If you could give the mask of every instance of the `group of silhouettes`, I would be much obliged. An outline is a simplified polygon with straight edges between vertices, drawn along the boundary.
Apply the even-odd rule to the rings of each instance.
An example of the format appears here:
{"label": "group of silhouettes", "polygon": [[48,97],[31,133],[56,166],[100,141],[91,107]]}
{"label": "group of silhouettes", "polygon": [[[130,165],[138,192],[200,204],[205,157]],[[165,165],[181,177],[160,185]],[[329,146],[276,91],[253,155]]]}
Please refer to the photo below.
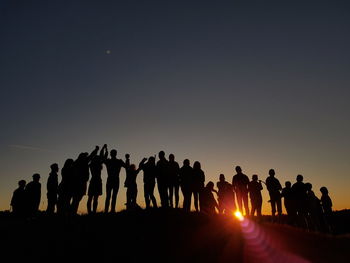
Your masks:
{"label": "group of silhouettes", "polygon": [[[214,187],[214,183],[210,181],[205,186],[205,175],[198,160],[191,167],[190,160],[185,159],[181,168],[175,160],[175,156],[171,153],[167,161],[164,151],[159,151],[157,163],[155,156],[142,159],[138,166],[130,163],[130,154],[125,154],[125,161],[117,158],[117,150],[111,150],[109,154],[106,143],[100,150],[98,146],[90,153],[80,153],[76,160],[67,159],[61,171],[61,180],[59,184],[58,180],[59,166],[55,163],[50,166],[51,170],[47,182],[47,197],[48,203],[46,212],[52,214],[56,212],[60,214],[76,214],[83,196],[88,194],[87,209],[89,214],[97,212],[98,200],[103,188],[101,174],[104,164],[107,170],[106,195],[104,212],[116,212],[116,204],[120,183],[119,173],[123,167],[127,173],[123,186],[127,188],[126,195],[126,209],[138,209],[137,196],[138,191],[136,179],[139,172],[143,170],[144,195],[146,208],[157,208],[158,204],[154,194],[156,184],[159,192],[160,208],[179,208],[179,192],[180,188],[183,195],[183,210],[190,211],[193,196],[195,210],[206,214],[225,213],[231,213],[237,209],[246,215],[261,217],[263,182],[269,193],[273,219],[282,215],[282,197],[288,217],[289,223],[317,230],[321,230],[330,226],[332,214],[332,203],[326,187],[321,187],[322,198],[318,199],[312,190],[312,184],[304,183],[302,175],[298,175],[293,185],[288,180],[283,188],[275,175],[275,171],[270,169],[266,182],[259,180],[258,175],[254,174],[251,181],[242,171],[240,166],[235,167],[236,173],[232,179],[232,184],[227,182],[224,175],[220,173],[216,191]],[[41,198],[40,174],[33,174],[33,180],[27,184],[25,180],[19,180],[19,187],[14,191],[11,202],[13,213],[22,216],[31,216],[38,212]],[[249,209],[248,195],[250,199],[251,209]]]}

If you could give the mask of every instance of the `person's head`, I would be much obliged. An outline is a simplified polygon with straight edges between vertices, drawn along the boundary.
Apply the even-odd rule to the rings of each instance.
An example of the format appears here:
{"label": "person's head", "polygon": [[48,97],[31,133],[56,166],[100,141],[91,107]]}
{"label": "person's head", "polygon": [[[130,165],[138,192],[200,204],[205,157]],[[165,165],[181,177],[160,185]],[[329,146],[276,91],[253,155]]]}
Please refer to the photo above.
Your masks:
{"label": "person's head", "polygon": [[286,189],[287,188],[291,188],[291,182],[290,181],[286,181],[285,184]]}
{"label": "person's head", "polygon": [[148,159],[148,163],[153,164],[155,164],[155,157],[154,156],[150,156]]}
{"label": "person's head", "polygon": [[175,161],[175,157],[174,154],[170,154],[169,157],[169,161]]}
{"label": "person's head", "polygon": [[89,154],[87,152],[83,152],[79,154],[78,159],[79,160],[81,160],[87,158]]}
{"label": "person's head", "polygon": [[165,157],[165,152],[164,151],[160,151],[158,155],[159,159],[164,159]]}
{"label": "person's head", "polygon": [[190,160],[189,159],[185,159],[183,162],[183,165],[186,166],[190,166]]}
{"label": "person's head", "polygon": [[34,182],[39,182],[40,179],[40,175],[37,173],[35,173],[32,177]]}
{"label": "person's head", "polygon": [[21,180],[18,182],[18,186],[21,188],[24,188],[26,185],[26,181],[25,180]]}
{"label": "person's head", "polygon": [[64,168],[68,168],[72,167],[73,163],[74,165],[74,160],[70,158],[66,160],[64,164]]}
{"label": "person's head", "polygon": [[201,165],[199,161],[195,161],[193,165],[193,169],[199,169],[197,170],[201,169]]}
{"label": "person's head", "polygon": [[224,174],[220,174],[219,176],[219,180],[222,182],[225,181],[225,177]]}
{"label": "person's head", "polygon": [[241,173],[242,172],[242,168],[240,166],[236,166],[235,169],[237,173]]}
{"label": "person's head", "polygon": [[276,176],[275,175],[275,173],[274,169],[270,169],[269,171],[269,175],[272,177]]}
{"label": "person's head", "polygon": [[297,174],[296,181],[298,182],[302,182],[303,180],[303,176],[299,174],[298,176]]}
{"label": "person's head", "polygon": [[311,191],[312,189],[312,184],[310,183],[305,183],[305,187],[307,191]]}
{"label": "person's head", "polygon": [[214,183],[211,181],[209,181],[206,186],[207,189],[212,190],[214,189]]}
{"label": "person's head", "polygon": [[131,171],[135,171],[136,169],[136,168],[135,164],[131,164],[130,167],[130,168]]}
{"label": "person's head", "polygon": [[59,170],[58,164],[56,163],[52,164],[50,167],[52,172],[53,172],[57,173]]}
{"label": "person's head", "polygon": [[320,192],[324,195],[328,195],[328,189],[327,188],[323,186],[323,187],[320,188]]}
{"label": "person's head", "polygon": [[110,154],[111,158],[116,158],[117,156],[117,150],[113,149],[110,151]]}
{"label": "person's head", "polygon": [[256,174],[252,175],[252,179],[253,181],[257,181],[258,180],[258,176],[259,175]]}

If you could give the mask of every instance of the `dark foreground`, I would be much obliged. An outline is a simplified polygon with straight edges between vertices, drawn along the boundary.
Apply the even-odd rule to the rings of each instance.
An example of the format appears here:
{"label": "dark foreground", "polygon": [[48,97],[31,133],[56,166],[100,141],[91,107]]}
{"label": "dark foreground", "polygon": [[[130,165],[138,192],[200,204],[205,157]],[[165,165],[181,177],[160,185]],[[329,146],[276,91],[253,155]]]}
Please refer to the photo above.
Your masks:
{"label": "dark foreground", "polygon": [[[42,215],[35,219],[27,220],[19,220],[6,213],[0,214],[0,237],[3,262],[151,262],[278,262],[350,262],[350,237],[345,235],[327,235],[312,233],[284,225],[265,223],[250,223],[251,233],[246,234],[240,222],[232,217],[226,216],[207,217],[196,213],[186,214],[178,210],[164,211],[156,210],[152,211],[122,212],[112,215],[79,216],[71,218],[50,217]],[[274,256],[281,253],[281,257]]]}

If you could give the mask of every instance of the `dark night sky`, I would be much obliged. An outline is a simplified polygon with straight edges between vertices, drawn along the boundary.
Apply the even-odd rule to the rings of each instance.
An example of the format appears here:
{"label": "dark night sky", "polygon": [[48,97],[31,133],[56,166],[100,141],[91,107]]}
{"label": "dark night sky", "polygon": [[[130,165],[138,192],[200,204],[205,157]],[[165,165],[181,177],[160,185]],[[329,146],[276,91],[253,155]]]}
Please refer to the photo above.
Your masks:
{"label": "dark night sky", "polygon": [[[120,158],[127,152],[131,153],[132,161],[138,163],[143,156],[147,157],[163,150],[174,153],[180,163],[185,158],[201,161],[207,180],[217,181],[219,173],[224,173],[230,182],[232,178],[234,165],[241,165],[249,178],[255,172],[264,180],[269,168],[275,168],[280,182],[293,181],[298,173],[304,174],[305,181],[313,183],[315,192],[318,196],[320,186],[326,185],[337,209],[349,208],[350,132],[349,114],[350,82],[350,1],[120,1],[56,0],[44,1],[13,0],[0,2],[0,83],[1,93],[0,210],[8,209],[11,195],[19,179],[30,180],[32,173],[41,172],[44,190],[51,162],[58,162],[61,168],[66,158],[76,158],[79,152],[91,150],[97,144],[109,143],[110,148],[118,148]],[[119,195],[118,208],[123,208],[125,193],[123,188]],[[139,203],[143,202],[141,174],[139,180]],[[46,201],[43,190],[43,208]],[[264,202],[264,211],[270,210]]]}

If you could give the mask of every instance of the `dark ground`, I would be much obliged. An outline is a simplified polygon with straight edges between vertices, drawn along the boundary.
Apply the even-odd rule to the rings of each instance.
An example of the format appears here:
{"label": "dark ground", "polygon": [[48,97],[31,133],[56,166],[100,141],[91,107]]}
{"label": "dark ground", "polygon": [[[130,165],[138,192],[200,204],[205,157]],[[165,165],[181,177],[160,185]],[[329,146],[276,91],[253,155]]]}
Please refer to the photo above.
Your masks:
{"label": "dark ground", "polygon": [[[16,219],[6,212],[0,213],[0,237],[2,256],[6,260],[1,262],[150,262],[278,262],[267,258],[276,251],[283,251],[297,256],[310,262],[350,262],[350,237],[349,233],[350,211],[343,211],[335,213],[335,221],[337,228],[337,235],[328,235],[308,232],[304,230],[280,224],[269,223],[269,218],[265,217],[263,223],[254,225],[259,229],[258,235],[265,237],[257,243],[260,251],[268,250],[269,254],[259,256],[258,259],[247,255],[250,250],[246,246],[246,242],[242,234],[240,222],[230,216],[219,216],[209,217],[195,213],[186,214],[178,210],[163,211],[159,210],[148,211],[122,212],[111,215],[98,214],[94,216],[78,216],[70,218],[63,218],[56,216],[49,217],[43,214],[34,219]],[[287,260],[277,260],[286,263]]]}

